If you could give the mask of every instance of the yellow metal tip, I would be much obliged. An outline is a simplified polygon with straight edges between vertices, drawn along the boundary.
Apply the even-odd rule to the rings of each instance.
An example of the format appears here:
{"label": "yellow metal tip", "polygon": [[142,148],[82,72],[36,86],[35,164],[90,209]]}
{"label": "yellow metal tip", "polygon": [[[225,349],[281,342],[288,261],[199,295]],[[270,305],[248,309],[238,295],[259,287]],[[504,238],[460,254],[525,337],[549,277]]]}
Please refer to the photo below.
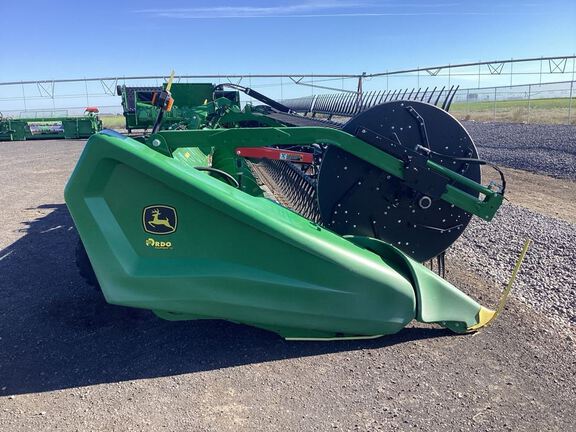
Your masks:
{"label": "yellow metal tip", "polygon": [[515,265],[507,286],[504,290],[499,301],[496,311],[493,311],[482,306],[477,317],[477,323],[466,330],[469,332],[474,332],[481,328],[486,326],[500,315],[504,309],[505,304],[507,299],[510,294],[513,283],[525,257],[532,240],[527,238]]}
{"label": "yellow metal tip", "polygon": [[477,324],[474,325],[467,328],[467,332],[473,332],[478,330],[486,326],[497,316],[496,311],[491,310],[482,306],[481,307],[477,316]]}

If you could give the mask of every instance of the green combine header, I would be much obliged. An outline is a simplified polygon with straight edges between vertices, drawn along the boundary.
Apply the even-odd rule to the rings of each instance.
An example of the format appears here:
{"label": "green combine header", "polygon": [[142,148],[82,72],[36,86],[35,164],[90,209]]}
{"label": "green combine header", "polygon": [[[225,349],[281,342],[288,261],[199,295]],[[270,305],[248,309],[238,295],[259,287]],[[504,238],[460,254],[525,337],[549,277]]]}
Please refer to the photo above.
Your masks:
{"label": "green combine header", "polygon": [[17,118],[3,117],[0,113],[0,141],[15,141],[28,140],[51,139],[70,139],[87,138],[98,131],[102,130],[102,123],[98,116],[98,109],[95,107],[87,107],[83,116],[69,117],[43,117]]}
{"label": "green combine header", "polygon": [[[374,105],[356,105],[357,114],[344,124],[297,115],[287,103],[278,103],[253,90],[230,84],[169,85],[151,91],[146,101],[135,96],[136,117],[126,117],[129,130],[146,124],[151,133],[133,138],[106,129],[89,139],[65,190],[66,201],[81,237],[76,256],[82,274],[93,284],[100,287],[109,303],[153,310],[159,317],[172,320],[223,319],[263,328],[292,339],[326,339],[375,337],[397,332],[412,320],[435,323],[461,334],[477,330],[494,318],[496,312],[484,307],[423,264],[432,259],[442,263],[444,251],[459,237],[473,215],[490,222],[502,203],[505,184],[483,186],[480,177],[480,160],[469,133],[446,110],[421,100],[396,100]],[[238,90],[266,104],[261,107],[240,107]],[[147,124],[139,116],[139,104],[151,113]]]}

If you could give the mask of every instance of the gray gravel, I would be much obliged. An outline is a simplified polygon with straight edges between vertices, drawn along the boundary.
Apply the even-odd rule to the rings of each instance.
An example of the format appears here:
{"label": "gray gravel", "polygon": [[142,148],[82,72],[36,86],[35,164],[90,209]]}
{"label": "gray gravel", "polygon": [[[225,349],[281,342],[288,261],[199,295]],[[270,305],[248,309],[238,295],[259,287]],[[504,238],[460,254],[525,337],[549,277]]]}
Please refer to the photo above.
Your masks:
{"label": "gray gravel", "polygon": [[480,157],[496,164],[500,164],[508,167],[541,173],[561,178],[576,179],[576,126],[564,125],[550,125],[490,123],[468,121],[463,123],[477,145]]}
{"label": "gray gravel", "polygon": [[[576,260],[576,226],[562,220],[550,217],[513,205],[504,205],[492,223],[487,223],[475,218],[457,243],[451,248],[450,255],[466,261],[473,270],[488,277],[500,285],[506,284],[525,238],[531,237],[534,241],[515,286],[515,295],[536,309],[550,315],[560,323],[573,327],[576,323],[576,281],[571,271]],[[546,174],[561,178],[576,179],[576,126],[464,122],[478,148],[481,158],[508,167]]]}
{"label": "gray gravel", "polygon": [[562,220],[550,217],[510,204],[502,206],[494,220],[489,223],[474,217],[459,240],[450,249],[448,257],[466,262],[473,271],[490,279],[502,287],[506,285],[525,239],[531,238],[533,242],[515,284],[513,294],[538,310],[554,318],[561,324],[572,326],[576,325],[576,280],[573,273],[576,260],[576,226]]}

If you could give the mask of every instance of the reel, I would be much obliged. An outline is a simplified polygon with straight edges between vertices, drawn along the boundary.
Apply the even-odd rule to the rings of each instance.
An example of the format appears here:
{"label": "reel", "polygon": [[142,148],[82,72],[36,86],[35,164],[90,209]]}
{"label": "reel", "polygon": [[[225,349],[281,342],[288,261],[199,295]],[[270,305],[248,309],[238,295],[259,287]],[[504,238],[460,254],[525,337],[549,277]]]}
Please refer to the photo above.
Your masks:
{"label": "reel", "polygon": [[[404,161],[406,169],[405,179],[399,179],[336,147],[329,146],[323,156],[318,179],[317,192],[319,208],[323,225],[341,235],[367,236],[380,239],[395,246],[416,260],[424,262],[440,254],[456,241],[470,221],[472,215],[441,199],[446,184],[454,184],[450,180],[426,168],[426,161],[429,159],[478,183],[481,179],[477,150],[469,134],[457,120],[445,111],[430,104],[414,101],[395,101],[376,106],[355,116],[343,126],[342,130]],[[478,193],[464,187],[455,185],[470,194],[477,197]]]}

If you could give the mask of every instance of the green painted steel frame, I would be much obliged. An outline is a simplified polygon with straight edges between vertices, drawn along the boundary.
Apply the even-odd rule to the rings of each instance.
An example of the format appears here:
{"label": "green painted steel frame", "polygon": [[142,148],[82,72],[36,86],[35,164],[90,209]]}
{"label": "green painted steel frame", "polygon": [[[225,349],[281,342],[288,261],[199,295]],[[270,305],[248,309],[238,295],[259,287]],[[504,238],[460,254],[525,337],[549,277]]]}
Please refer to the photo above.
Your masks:
{"label": "green painted steel frame", "polygon": [[[197,147],[215,155],[220,154],[220,158],[228,162],[217,167],[234,176],[238,174],[236,160],[241,158],[236,155],[236,147],[257,147],[279,145],[295,145],[306,146],[316,143],[336,146],[390,174],[400,179],[404,178],[405,167],[402,161],[368,144],[356,137],[340,130],[320,127],[273,127],[267,128],[216,129],[210,130],[163,131],[149,137],[146,144],[170,157],[175,149],[183,147]],[[478,198],[449,183],[440,198],[489,222],[503,202],[503,195],[471,180],[432,161],[427,161],[429,168],[453,181],[480,193],[483,198]]]}

